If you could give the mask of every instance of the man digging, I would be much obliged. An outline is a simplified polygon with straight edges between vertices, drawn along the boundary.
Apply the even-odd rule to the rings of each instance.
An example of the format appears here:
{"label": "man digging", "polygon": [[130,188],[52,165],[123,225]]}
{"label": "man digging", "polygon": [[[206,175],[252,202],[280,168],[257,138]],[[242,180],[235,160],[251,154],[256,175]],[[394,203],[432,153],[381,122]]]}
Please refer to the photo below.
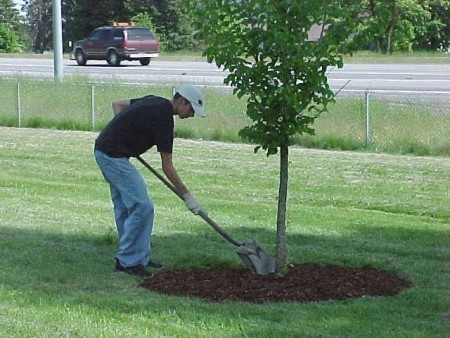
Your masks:
{"label": "man digging", "polygon": [[154,217],[154,207],[142,175],[130,161],[130,157],[136,157],[142,154],[154,146],[160,154],[162,169],[168,179],[183,198],[188,209],[195,214],[204,210],[192,195],[179,176],[173,164],[172,159],[174,132],[174,122],[173,118],[176,114],[181,119],[189,118],[195,115],[205,117],[202,92],[197,87],[190,85],[182,85],[177,91],[171,100],[161,97],[151,95],[136,99],[119,100],[113,103],[114,117],[101,132],[95,142],[94,156],[106,181],[109,183],[119,241],[119,247],[115,259],[115,270],[149,279],[153,275],[146,267],[160,269],[162,265],[151,260],[151,239]]}

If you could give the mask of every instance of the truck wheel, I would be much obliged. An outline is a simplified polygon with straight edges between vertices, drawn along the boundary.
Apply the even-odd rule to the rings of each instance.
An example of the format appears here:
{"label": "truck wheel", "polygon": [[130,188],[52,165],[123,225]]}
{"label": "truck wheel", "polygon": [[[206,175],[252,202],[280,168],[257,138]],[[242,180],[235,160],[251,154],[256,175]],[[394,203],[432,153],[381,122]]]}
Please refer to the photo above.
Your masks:
{"label": "truck wheel", "polygon": [[83,51],[78,49],[75,53],[76,63],[77,61],[78,66],[85,66],[87,61],[87,60],[83,52]]}
{"label": "truck wheel", "polygon": [[118,54],[114,51],[110,51],[108,54],[107,58],[107,62],[109,66],[113,66],[114,67],[119,66],[121,61],[120,60]]}
{"label": "truck wheel", "polygon": [[145,66],[149,65],[151,58],[143,58],[139,60],[140,64],[143,66]]}

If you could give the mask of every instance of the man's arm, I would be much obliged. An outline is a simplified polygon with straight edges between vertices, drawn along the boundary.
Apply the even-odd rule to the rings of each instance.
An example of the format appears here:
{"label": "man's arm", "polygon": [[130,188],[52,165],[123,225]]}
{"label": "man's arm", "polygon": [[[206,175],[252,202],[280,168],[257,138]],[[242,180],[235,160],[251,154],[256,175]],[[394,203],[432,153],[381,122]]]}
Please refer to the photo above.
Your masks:
{"label": "man's arm", "polygon": [[190,192],[189,191],[180,178],[174,166],[173,165],[172,158],[172,154],[170,153],[164,152],[160,152],[162,167],[162,169],[166,176],[181,196],[183,196]]}
{"label": "man's arm", "polygon": [[116,115],[128,108],[130,105],[130,100],[128,99],[124,99],[126,100],[122,100],[114,101],[112,104],[113,111],[114,115]]}

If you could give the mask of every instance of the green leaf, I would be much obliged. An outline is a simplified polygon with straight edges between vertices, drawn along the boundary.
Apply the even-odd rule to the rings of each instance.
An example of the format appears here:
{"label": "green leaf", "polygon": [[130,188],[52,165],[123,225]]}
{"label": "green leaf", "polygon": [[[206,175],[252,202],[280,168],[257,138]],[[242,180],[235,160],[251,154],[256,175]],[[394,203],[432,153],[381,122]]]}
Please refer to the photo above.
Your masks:
{"label": "green leaf", "polygon": [[[284,0],[272,1],[256,0],[236,1],[201,0],[193,2],[192,12],[197,27],[207,39],[205,40],[207,60],[215,63],[230,72],[223,83],[233,87],[233,92],[240,98],[247,98],[247,115],[254,122],[241,130],[240,135],[246,139],[259,145],[254,151],[264,149],[268,156],[277,153],[277,149],[288,142],[294,135],[314,134],[313,122],[334,98],[333,94],[329,87],[326,73],[327,67],[342,67],[342,58],[338,53],[339,47],[348,37],[348,30],[343,29],[344,23],[352,27],[351,18],[344,16],[340,1],[319,0],[315,1],[296,1]],[[314,24],[322,23],[325,16],[329,29],[321,40],[314,42],[308,41],[308,33]]]}

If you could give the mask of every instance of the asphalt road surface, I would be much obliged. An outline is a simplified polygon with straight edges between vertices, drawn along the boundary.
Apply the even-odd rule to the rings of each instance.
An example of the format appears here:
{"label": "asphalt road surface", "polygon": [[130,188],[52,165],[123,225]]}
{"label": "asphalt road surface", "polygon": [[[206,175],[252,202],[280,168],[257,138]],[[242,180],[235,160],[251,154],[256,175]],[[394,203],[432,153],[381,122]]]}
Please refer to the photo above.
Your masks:
{"label": "asphalt road surface", "polygon": [[[349,90],[370,90],[450,92],[450,64],[347,64],[341,69],[333,68],[328,71],[328,77],[331,88],[338,90],[348,82],[344,89]],[[165,83],[170,84],[184,82],[191,82],[199,85],[222,86],[227,73],[214,65],[203,62],[181,62],[152,60],[149,66],[142,66],[137,62],[122,62],[121,67],[108,67],[105,61],[88,61],[87,66],[77,66],[75,61],[64,59],[64,76],[80,75],[89,77],[91,81],[99,81],[114,80],[126,83]],[[6,77],[19,75],[43,78],[50,78],[54,76],[53,59],[12,58],[2,57],[0,61],[0,76]]]}

